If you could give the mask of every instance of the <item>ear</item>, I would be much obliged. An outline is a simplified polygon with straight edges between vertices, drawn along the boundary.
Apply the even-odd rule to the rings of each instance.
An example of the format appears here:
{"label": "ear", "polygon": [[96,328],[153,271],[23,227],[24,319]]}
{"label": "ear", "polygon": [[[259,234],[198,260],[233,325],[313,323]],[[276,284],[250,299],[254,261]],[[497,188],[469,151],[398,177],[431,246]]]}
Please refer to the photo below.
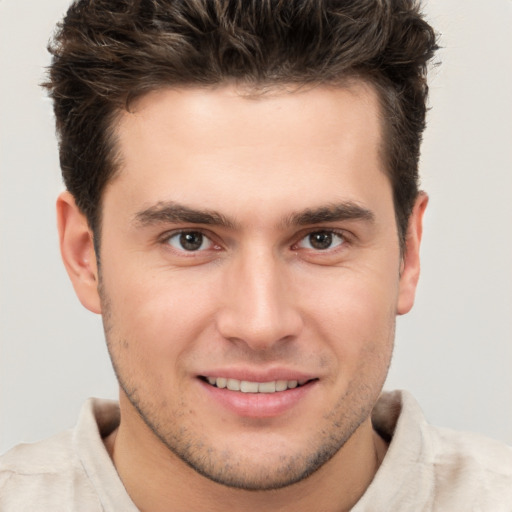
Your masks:
{"label": "ear", "polygon": [[397,306],[397,315],[407,314],[411,309],[413,305],[420,272],[420,246],[422,234],[423,222],[423,215],[428,203],[428,197],[424,192],[420,192],[416,200],[411,214],[409,219],[404,251],[402,258]]}
{"label": "ear", "polygon": [[57,217],[61,256],[75,291],[82,305],[94,313],[101,313],[100,299],[98,291],[98,272],[92,234],[86,218],[78,208],[73,196],[66,190],[57,198]]}

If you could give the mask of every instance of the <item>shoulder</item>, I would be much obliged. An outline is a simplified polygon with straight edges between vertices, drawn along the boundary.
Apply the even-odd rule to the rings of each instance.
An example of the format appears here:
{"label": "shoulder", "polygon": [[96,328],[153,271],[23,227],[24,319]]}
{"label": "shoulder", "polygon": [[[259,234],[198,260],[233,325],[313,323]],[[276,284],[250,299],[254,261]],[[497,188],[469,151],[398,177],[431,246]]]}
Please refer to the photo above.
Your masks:
{"label": "shoulder", "polygon": [[46,440],[34,443],[17,445],[0,458],[0,472],[3,476],[7,473],[32,474],[66,471],[74,464],[74,460],[70,456],[72,449],[72,431],[69,430]]}
{"label": "shoulder", "polygon": [[512,505],[512,447],[477,434],[466,432],[460,432],[449,429],[429,426],[426,442],[430,445],[426,451],[431,456],[425,461],[432,465],[436,491],[439,501],[446,502],[453,498],[454,490],[459,489],[464,492],[466,499],[471,500],[477,510],[504,510]]}
{"label": "shoulder", "polygon": [[430,425],[426,420],[418,404],[409,393],[401,391],[383,394],[373,413],[372,420],[377,431],[390,442],[388,452],[369,490],[367,499],[374,503],[389,503],[389,510],[418,510],[449,511],[456,510],[506,512],[512,511],[512,448],[504,444],[474,433],[460,432]]}
{"label": "shoulder", "polygon": [[72,432],[68,431],[47,440],[31,444],[23,444],[15,447],[0,458],[0,509],[4,512],[23,512],[34,511],[34,504],[38,504],[38,512],[61,510],[65,508],[71,510],[77,510],[75,506],[77,494],[83,503],[88,505],[88,511],[101,510],[95,494],[72,447]]}
{"label": "shoulder", "polygon": [[475,433],[457,431],[446,428],[434,427],[430,427],[430,431],[432,443],[437,447],[436,454],[440,462],[449,461],[455,466],[478,466],[481,470],[512,477],[512,447],[502,443]]}
{"label": "shoulder", "polygon": [[76,429],[65,431],[44,441],[16,446],[0,457],[0,511],[5,512],[23,512],[34,511],[34,504],[38,504],[38,512],[62,510],[91,511],[102,511],[97,495],[91,483],[77,450]]}

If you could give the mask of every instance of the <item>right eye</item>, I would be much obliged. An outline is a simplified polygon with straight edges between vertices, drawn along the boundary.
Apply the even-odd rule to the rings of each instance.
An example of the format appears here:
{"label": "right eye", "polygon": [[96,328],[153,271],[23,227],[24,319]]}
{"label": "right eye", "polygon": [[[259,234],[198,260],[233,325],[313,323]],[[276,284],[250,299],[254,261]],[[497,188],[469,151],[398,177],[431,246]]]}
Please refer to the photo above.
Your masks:
{"label": "right eye", "polygon": [[166,243],[168,244],[178,251],[193,252],[199,252],[211,249],[216,245],[205,235],[199,231],[181,231],[171,235],[166,239]]}

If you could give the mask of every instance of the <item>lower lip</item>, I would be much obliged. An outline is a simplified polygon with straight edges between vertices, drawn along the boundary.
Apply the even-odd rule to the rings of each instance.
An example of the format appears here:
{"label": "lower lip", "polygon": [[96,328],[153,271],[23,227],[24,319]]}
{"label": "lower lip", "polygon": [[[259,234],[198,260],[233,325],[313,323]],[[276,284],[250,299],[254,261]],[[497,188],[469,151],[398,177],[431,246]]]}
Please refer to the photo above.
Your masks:
{"label": "lower lip", "polygon": [[224,407],[239,416],[255,418],[268,418],[282,415],[297,406],[313,389],[318,381],[311,381],[299,387],[280,392],[270,393],[245,393],[238,391],[231,391],[226,388],[218,388],[207,383],[200,379],[198,380],[210,398],[221,404]]}

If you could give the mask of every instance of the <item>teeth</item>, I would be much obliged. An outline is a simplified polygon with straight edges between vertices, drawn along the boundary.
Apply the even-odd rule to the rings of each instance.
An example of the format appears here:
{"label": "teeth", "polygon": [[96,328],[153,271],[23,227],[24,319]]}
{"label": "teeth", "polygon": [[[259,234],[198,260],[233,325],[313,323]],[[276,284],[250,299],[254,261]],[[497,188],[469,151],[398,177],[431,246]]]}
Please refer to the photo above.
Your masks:
{"label": "teeth", "polygon": [[275,391],[283,391],[287,389],[288,388],[288,384],[287,381],[281,380],[277,381],[276,380]]}
{"label": "teeth", "polygon": [[257,382],[241,381],[240,384],[240,390],[245,393],[257,393],[259,390],[259,385]]}
{"label": "teeth", "polygon": [[271,393],[283,391],[289,389],[293,389],[306,383],[308,380],[293,380],[287,381],[283,380],[264,382],[241,381],[236,379],[228,379],[220,377],[207,377],[207,380],[210,384],[219,388],[226,388],[232,391],[240,391],[244,393]]}
{"label": "teeth", "polygon": [[240,389],[241,381],[234,379],[227,379],[227,389],[231,390],[232,391],[240,391]]}
{"label": "teeth", "polygon": [[276,390],[276,383],[277,382],[273,381],[272,382],[268,382],[262,383],[257,384],[258,391],[261,393],[274,393]]}

